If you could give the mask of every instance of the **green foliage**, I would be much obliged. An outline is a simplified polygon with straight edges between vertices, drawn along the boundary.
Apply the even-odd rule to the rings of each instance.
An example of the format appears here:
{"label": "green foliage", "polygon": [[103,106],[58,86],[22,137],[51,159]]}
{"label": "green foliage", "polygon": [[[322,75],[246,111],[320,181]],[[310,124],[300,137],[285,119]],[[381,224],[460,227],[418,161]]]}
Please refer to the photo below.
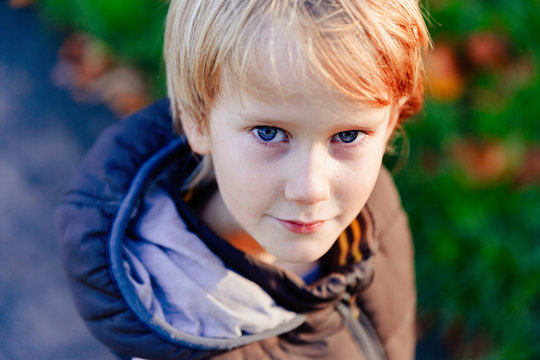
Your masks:
{"label": "green foliage", "polygon": [[[487,339],[488,349],[474,356],[470,348],[463,347],[455,354],[456,358],[517,359],[540,359],[540,326],[537,321],[540,310],[540,193],[538,170],[525,169],[525,153],[538,148],[540,139],[540,123],[537,117],[540,112],[538,69],[540,42],[535,35],[540,31],[540,3],[533,1],[491,1],[449,0],[430,2],[429,10],[435,21],[431,30],[436,45],[441,42],[452,45],[465,86],[462,95],[451,100],[428,96],[423,114],[405,125],[411,144],[409,163],[396,177],[415,237],[419,306],[421,312],[434,312],[442,329],[449,329],[458,324],[465,331],[467,342],[472,343],[477,339]],[[456,153],[454,146],[464,140],[474,144],[496,143],[506,159],[505,171],[495,176],[483,178],[473,174],[467,167],[469,152]],[[493,67],[474,66],[468,59],[467,39],[473,34],[489,32],[507,40],[508,62],[502,65]],[[533,181],[518,182],[519,173],[537,172]]]}
{"label": "green foliage", "polygon": [[[540,324],[536,320],[540,318],[540,181],[537,170],[527,168],[527,157],[540,147],[540,100],[539,64],[540,52],[540,3],[536,0],[431,0],[424,6],[431,15],[431,30],[436,46],[447,44],[456,55],[458,72],[464,88],[453,98],[428,97],[423,114],[405,124],[410,144],[409,163],[395,177],[409,215],[416,246],[417,278],[420,312],[433,314],[443,331],[458,326],[465,332],[465,343],[480,339],[487,340],[488,348],[479,355],[487,359],[540,359]],[[54,24],[87,32],[105,41],[119,56],[144,68],[150,76],[164,83],[161,56],[163,25],[167,5],[164,0],[40,0],[43,16]],[[468,42],[472,35],[485,33],[495,35],[504,45],[503,63],[483,65],[473,63]],[[470,348],[463,347],[454,355],[458,358],[474,357]],[[485,158],[492,162],[485,166]]]}

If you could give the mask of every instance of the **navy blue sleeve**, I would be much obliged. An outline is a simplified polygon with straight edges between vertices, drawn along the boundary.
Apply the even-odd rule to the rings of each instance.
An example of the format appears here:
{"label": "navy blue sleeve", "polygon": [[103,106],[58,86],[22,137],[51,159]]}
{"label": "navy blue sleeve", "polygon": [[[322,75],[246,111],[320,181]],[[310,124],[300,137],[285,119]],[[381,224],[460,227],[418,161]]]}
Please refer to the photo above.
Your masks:
{"label": "navy blue sleeve", "polygon": [[56,210],[55,217],[57,233],[63,264],[77,309],[94,336],[117,354],[135,354],[142,357],[155,358],[157,353],[163,359],[191,358],[198,350],[173,346],[149,331],[133,314],[126,306],[109,272],[107,249],[107,243],[112,224],[119,205],[129,188],[132,179],[141,165],[150,157],[176,137],[173,130],[168,100],[163,100],[111,126],[99,137],[72,178]]}

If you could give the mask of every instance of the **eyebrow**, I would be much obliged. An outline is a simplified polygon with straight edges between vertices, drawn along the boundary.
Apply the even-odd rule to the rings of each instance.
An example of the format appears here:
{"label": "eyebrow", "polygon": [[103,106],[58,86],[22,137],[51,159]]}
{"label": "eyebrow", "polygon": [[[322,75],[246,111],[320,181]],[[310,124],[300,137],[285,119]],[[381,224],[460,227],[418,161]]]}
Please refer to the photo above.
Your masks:
{"label": "eyebrow", "polygon": [[264,125],[280,127],[284,127],[288,124],[290,124],[290,122],[289,121],[278,118],[274,118],[269,116],[268,117],[264,117],[254,116],[252,114],[244,113],[237,113],[238,116],[243,119],[249,122],[258,123],[256,124]]}
{"label": "eyebrow", "polygon": [[346,122],[339,124],[339,127],[352,127],[350,128],[359,127],[363,127],[370,128],[374,129],[379,127],[389,118],[389,114],[386,113],[382,114],[378,114],[378,116],[372,115],[367,115],[360,117],[356,117],[356,121]]}
{"label": "eyebrow", "polygon": [[[331,128],[337,132],[340,131],[344,131],[343,129],[369,128],[374,129],[382,125],[383,123],[390,115],[389,113],[379,114],[370,114],[370,110],[364,111],[362,116],[355,117],[352,114],[353,120],[339,123],[335,123],[336,121],[329,120],[330,123],[335,122]],[[286,128],[292,122],[276,117],[268,116],[262,117],[243,111],[239,111],[235,114],[246,121],[262,125],[273,126],[282,128]]]}

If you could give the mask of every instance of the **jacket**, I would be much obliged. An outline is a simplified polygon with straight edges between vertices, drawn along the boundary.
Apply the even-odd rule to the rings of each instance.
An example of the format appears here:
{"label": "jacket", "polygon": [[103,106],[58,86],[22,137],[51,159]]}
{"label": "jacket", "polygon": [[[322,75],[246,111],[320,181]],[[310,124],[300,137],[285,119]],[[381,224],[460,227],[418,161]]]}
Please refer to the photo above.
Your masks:
{"label": "jacket", "polygon": [[[406,217],[390,175],[382,169],[373,193],[358,218],[362,232],[362,259],[337,266],[329,257],[326,275],[311,284],[293,274],[262,262],[239,251],[211,231],[190,209],[183,199],[180,185],[192,172],[196,163],[185,139],[173,132],[168,100],[162,100],[107,129],[96,142],[72,178],[56,212],[56,224],[63,264],[77,309],[92,334],[120,358],[179,359],[257,359],[261,358],[290,359],[328,358],[333,359],[370,358],[366,351],[381,352],[389,359],[412,359],[414,355],[415,290],[412,243]],[[360,350],[366,339],[373,344]]]}

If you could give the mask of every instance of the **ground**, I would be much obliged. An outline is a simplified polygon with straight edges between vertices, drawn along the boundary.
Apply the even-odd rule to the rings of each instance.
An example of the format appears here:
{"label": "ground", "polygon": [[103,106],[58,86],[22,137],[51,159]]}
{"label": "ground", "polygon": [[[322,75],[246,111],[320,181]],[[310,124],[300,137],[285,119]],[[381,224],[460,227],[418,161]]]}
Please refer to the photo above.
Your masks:
{"label": "ground", "polygon": [[98,133],[108,124],[116,120],[114,115],[104,107],[96,104],[79,104],[73,101],[68,91],[55,88],[49,79],[57,57],[56,53],[62,35],[47,29],[30,9],[18,10],[9,9],[6,1],[0,1],[0,10],[0,360],[91,359],[113,359],[109,352],[93,339],[76,313],[61,266],[56,241],[53,222],[54,207],[67,180]]}

